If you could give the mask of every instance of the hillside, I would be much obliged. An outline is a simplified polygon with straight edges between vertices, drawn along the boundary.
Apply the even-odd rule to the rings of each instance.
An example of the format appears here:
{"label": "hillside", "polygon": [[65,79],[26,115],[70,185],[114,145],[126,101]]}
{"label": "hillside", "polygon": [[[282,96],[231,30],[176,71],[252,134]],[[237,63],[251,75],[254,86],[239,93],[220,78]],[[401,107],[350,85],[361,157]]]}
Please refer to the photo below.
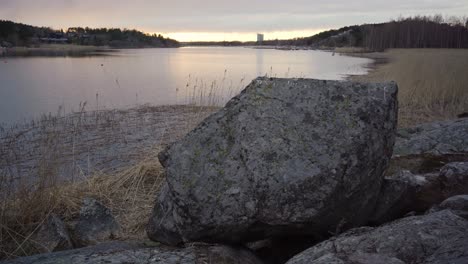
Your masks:
{"label": "hillside", "polygon": [[53,29],[45,27],[39,27],[8,21],[0,20],[0,46],[10,47],[13,46],[33,46],[45,43],[73,44],[91,46],[107,46],[119,48],[165,47],[178,47],[179,43],[175,40],[166,38],[159,34],[153,34],[151,35],[135,30],[112,28],[97,28],[99,29],[76,27],[70,28],[66,31]]}
{"label": "hillside", "polygon": [[309,37],[286,40],[265,41],[264,45],[291,46],[305,46],[316,48],[355,47],[361,47],[369,50],[376,51],[391,48],[468,48],[468,22],[464,19],[452,18],[445,20],[440,16],[435,16],[431,17],[413,17],[400,19],[386,23],[374,24],[366,24],[358,26],[350,26],[322,32],[313,36]]}

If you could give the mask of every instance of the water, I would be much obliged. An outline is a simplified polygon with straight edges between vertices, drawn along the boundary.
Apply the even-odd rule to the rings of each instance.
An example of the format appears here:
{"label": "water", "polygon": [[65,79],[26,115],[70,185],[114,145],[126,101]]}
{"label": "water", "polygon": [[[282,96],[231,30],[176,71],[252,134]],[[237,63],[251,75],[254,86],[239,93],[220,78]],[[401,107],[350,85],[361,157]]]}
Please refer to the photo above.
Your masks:
{"label": "water", "polygon": [[208,99],[213,98],[215,103],[223,103],[243,88],[254,78],[260,76],[317,78],[322,79],[342,79],[351,74],[365,74],[369,59],[340,56],[329,52],[315,51],[286,51],[267,49],[256,49],[237,47],[230,48],[218,47],[190,47],[175,49],[151,49],[123,50],[112,53],[108,56],[68,57],[39,57],[9,58],[0,60],[0,123],[12,123],[36,118],[43,114],[67,113],[78,110],[85,104],[85,110],[123,108],[142,104],[163,105],[195,102],[214,103]]}

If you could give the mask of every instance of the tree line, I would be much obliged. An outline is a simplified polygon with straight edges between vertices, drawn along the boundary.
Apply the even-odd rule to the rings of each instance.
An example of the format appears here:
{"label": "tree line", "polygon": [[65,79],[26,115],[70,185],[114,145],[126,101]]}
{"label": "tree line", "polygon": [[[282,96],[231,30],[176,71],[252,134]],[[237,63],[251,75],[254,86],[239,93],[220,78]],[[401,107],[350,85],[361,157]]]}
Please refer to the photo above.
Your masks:
{"label": "tree line", "polygon": [[69,38],[71,43],[82,45],[88,45],[101,46],[105,45],[113,47],[143,47],[147,46],[166,47],[176,47],[180,44],[175,40],[163,37],[161,34],[146,34],[140,31],[127,29],[111,28],[91,28],[73,27],[68,29],[66,34]]}
{"label": "tree line", "polygon": [[0,45],[23,46],[29,46],[59,39],[66,42],[81,45],[105,46],[118,47],[178,47],[179,43],[174,39],[166,38],[159,34],[147,34],[136,30],[113,28],[107,28],[71,27],[66,31],[60,30],[56,30],[46,27],[37,27],[10,21],[0,20]]}
{"label": "tree line", "polygon": [[264,41],[263,45],[292,46],[307,46],[315,48],[351,47],[360,47],[375,51],[391,48],[468,48],[468,17],[453,17],[444,18],[440,15],[432,16],[420,16],[401,18],[386,23],[374,24],[366,24],[358,26],[350,26],[322,32],[310,37],[281,40]]}
{"label": "tree line", "polygon": [[468,48],[468,19],[452,17],[445,19],[439,14],[434,16],[419,16],[406,18],[402,18],[386,23],[381,24],[365,25],[363,29],[364,36],[362,46],[371,50],[381,50],[389,48]]}

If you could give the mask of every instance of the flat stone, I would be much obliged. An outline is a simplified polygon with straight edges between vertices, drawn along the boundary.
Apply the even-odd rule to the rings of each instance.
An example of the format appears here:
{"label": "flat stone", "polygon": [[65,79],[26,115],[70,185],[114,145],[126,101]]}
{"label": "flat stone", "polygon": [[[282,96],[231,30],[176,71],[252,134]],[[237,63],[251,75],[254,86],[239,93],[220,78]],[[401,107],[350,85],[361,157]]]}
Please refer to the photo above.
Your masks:
{"label": "flat stone", "polygon": [[70,263],[77,264],[97,264],[106,263],[110,264],[131,263],[178,264],[193,264],[208,263],[231,264],[262,264],[251,252],[243,249],[219,245],[202,245],[183,248],[155,247],[151,247],[139,242],[109,242],[84,248],[60,252],[37,255],[29,257],[25,257],[3,262],[1,264],[27,264],[31,263],[40,264]]}

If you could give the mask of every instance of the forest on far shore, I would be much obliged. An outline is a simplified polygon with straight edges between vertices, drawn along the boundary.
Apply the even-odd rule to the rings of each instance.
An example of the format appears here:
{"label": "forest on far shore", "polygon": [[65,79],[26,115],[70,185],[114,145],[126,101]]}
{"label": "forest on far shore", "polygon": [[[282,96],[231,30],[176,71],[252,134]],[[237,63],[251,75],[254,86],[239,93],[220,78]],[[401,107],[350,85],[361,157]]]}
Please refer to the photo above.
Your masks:
{"label": "forest on far shore", "polygon": [[324,31],[313,36],[283,40],[268,40],[258,43],[253,41],[249,42],[230,41],[228,42],[192,42],[184,43],[185,45],[202,46],[218,45],[223,46],[238,46],[255,45],[280,47],[285,46],[306,47],[314,49],[344,47],[360,47],[370,51],[379,51],[391,48],[468,48],[468,17],[449,17],[445,18],[441,15],[436,15],[432,16],[420,16],[401,18],[385,23],[357,25]]}
{"label": "forest on far shore", "polygon": [[284,45],[301,46],[324,47],[360,47],[374,51],[378,51],[390,48],[468,48],[468,18],[449,17],[445,19],[440,15],[433,16],[421,16],[402,18],[385,23],[373,24],[366,24],[358,26],[353,26],[345,27],[335,30],[325,31],[310,37],[292,39],[290,40],[268,41],[264,42],[265,45]]}
{"label": "forest on far shore", "polygon": [[46,27],[39,27],[8,21],[0,20],[0,46],[32,46],[44,43],[58,43],[96,46],[125,47],[133,48],[144,47],[178,47],[179,43],[174,39],[166,38],[159,34],[146,34],[140,31],[135,30],[112,28],[104,28],[74,27],[70,28],[66,31],[60,30],[56,30]]}

